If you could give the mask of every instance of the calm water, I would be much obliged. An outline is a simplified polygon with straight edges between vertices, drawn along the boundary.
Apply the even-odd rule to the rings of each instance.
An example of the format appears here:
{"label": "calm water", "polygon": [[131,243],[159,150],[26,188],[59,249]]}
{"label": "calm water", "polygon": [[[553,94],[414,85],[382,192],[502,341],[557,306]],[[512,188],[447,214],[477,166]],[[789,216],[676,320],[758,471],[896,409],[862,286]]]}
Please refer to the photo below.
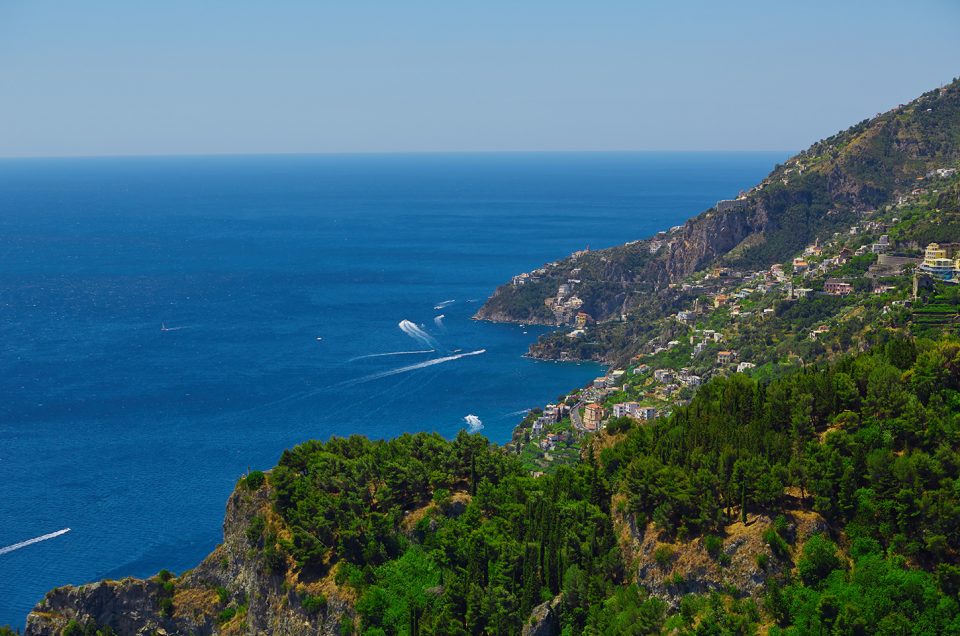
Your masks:
{"label": "calm water", "polygon": [[785,153],[730,154],[571,154],[0,160],[0,548],[69,527],[70,533],[0,554],[0,622],[22,627],[28,609],[51,587],[109,577],[150,575],[164,566],[178,572],[195,564],[219,542],[225,499],[242,471],[273,466],[283,449],[306,439],[360,433],[379,438],[425,429],[453,437],[474,414],[493,441],[506,441],[521,409],[551,401],[565,389],[584,383],[598,371],[590,365],[539,363],[520,357],[538,330],[473,322],[468,318],[501,281],[579,248],[611,246],[665,229],[761,179]]}

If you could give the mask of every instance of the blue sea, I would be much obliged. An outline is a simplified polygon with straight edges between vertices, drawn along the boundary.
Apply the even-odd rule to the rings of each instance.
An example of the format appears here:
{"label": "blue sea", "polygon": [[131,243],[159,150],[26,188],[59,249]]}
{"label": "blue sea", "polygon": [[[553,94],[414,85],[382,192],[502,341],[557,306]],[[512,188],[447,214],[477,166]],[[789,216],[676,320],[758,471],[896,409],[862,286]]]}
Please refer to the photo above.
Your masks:
{"label": "blue sea", "polygon": [[[521,356],[543,329],[472,321],[471,316],[499,283],[578,249],[611,246],[668,228],[757,182],[787,153],[573,153],[569,154],[385,155],[1,160],[0,172],[0,623],[21,627],[30,608],[53,586],[191,568],[219,542],[225,500],[242,472],[273,467],[283,449],[305,440],[357,433],[384,439],[409,431],[436,431],[449,438],[468,427],[504,443],[523,412],[591,379],[601,370],[592,364],[537,362]],[[70,532],[14,549],[4,548],[68,528]]]}

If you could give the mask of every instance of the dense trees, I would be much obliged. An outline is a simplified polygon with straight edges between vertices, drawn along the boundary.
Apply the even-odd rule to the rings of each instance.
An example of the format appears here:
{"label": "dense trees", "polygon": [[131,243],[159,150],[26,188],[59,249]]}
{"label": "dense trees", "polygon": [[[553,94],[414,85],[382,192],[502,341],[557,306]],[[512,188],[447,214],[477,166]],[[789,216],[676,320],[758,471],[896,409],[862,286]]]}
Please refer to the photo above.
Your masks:
{"label": "dense trees", "polygon": [[699,533],[714,531],[733,518],[733,510],[775,510],[789,503],[784,487],[795,486],[804,500],[834,524],[852,526],[847,531],[869,537],[906,556],[933,563],[960,551],[960,493],[955,486],[960,457],[955,450],[960,433],[955,406],[960,406],[960,345],[954,342],[925,345],[920,351],[912,341],[892,338],[878,353],[842,359],[832,366],[811,367],[766,383],[739,374],[714,380],[703,387],[688,407],[678,408],[673,417],[651,428],[633,429],[624,442],[600,454],[609,480],[622,483],[633,511],[656,521],[666,532]]}
{"label": "dense trees", "polygon": [[[338,580],[356,586],[361,593],[357,608],[366,627],[392,633],[517,633],[533,607],[565,591],[564,614],[569,624],[582,629],[591,605],[603,599],[622,578],[622,567],[608,514],[609,492],[595,463],[561,469],[556,475],[533,480],[520,468],[517,459],[479,437],[463,433],[451,443],[429,434],[406,435],[392,441],[370,441],[360,437],[307,443],[285,453],[270,479],[276,498],[275,506],[291,530],[292,540],[278,542],[308,574],[339,561]],[[422,510],[419,523],[410,529],[402,524],[408,513]],[[254,522],[250,535],[255,539],[263,533],[262,523]]]}
{"label": "dense trees", "polygon": [[[945,633],[959,629],[957,595],[960,590],[960,453],[960,342],[920,342],[890,334],[871,353],[843,358],[828,366],[810,366],[773,379],[751,379],[739,373],[707,382],[689,405],[644,428],[619,422],[622,436],[596,456],[590,444],[582,462],[536,479],[525,474],[516,458],[478,436],[463,433],[451,442],[430,434],[405,435],[393,441],[370,441],[361,437],[308,443],[286,452],[269,478],[277,510],[289,531],[282,540],[258,516],[247,534],[253,547],[292,556],[303,582],[336,566],[338,583],[355,587],[364,634],[518,634],[534,607],[552,599],[566,633],[749,633],[762,621],[788,633],[902,633]],[[775,557],[795,561],[796,568],[770,580],[763,607],[719,594],[686,598],[677,612],[630,583],[613,529],[613,514],[630,513],[680,541],[698,535],[722,564],[719,538],[727,524],[755,511],[775,515],[800,507],[819,511],[832,530],[794,548],[782,518],[763,536]],[[615,513],[609,509],[614,494],[620,494],[626,508]],[[312,611],[323,611],[326,602],[308,600]]]}

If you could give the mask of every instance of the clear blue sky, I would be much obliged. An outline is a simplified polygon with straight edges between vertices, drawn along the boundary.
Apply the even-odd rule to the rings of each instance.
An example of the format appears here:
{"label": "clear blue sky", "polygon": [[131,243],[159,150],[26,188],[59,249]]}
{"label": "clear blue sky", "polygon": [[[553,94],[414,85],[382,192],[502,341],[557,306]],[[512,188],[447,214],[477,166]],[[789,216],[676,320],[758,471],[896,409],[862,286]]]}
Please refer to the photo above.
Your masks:
{"label": "clear blue sky", "polygon": [[797,149],[960,75],[960,3],[956,0],[661,1],[578,0],[371,1],[117,0],[0,0],[0,156],[387,151]]}

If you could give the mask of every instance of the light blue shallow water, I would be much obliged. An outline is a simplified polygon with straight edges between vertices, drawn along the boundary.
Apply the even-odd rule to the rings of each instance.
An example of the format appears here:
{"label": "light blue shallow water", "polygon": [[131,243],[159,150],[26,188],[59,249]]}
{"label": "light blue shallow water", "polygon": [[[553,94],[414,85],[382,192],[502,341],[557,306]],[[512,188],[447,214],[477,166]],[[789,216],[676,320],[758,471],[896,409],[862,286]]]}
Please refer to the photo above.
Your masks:
{"label": "light blue shallow water", "polygon": [[[521,409],[541,404],[595,376],[596,366],[534,362],[520,357],[539,330],[474,322],[468,319],[499,282],[577,249],[606,247],[663,230],[761,179],[786,153],[639,154],[424,155],[36,160],[0,160],[0,548],[69,527],[72,532],[0,554],[0,622],[21,626],[29,609],[50,587],[102,578],[151,575],[164,566],[177,572],[195,564],[218,543],[225,499],[242,471],[273,466],[282,450],[303,440],[358,433],[380,438],[423,429],[453,437],[472,413],[495,442],[506,441]],[[407,334],[397,325],[408,319],[427,335]],[[433,353],[356,357],[429,348]]]}

